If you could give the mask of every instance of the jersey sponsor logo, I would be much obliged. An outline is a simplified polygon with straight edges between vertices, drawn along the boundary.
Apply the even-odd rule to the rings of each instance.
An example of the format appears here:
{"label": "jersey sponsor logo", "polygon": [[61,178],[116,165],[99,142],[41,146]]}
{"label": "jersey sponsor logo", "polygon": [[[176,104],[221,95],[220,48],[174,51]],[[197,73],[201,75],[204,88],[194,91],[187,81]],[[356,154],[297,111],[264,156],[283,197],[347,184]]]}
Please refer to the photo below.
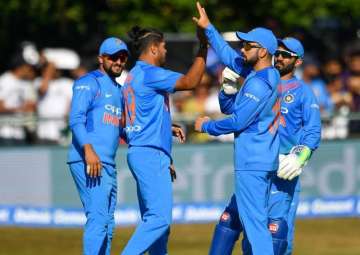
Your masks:
{"label": "jersey sponsor logo", "polygon": [[287,114],[289,112],[288,108],[282,106],[280,111],[282,112],[280,113]]}
{"label": "jersey sponsor logo", "polygon": [[142,128],[140,127],[142,126],[136,125],[132,126],[126,126],[125,128],[125,132],[127,133],[136,132],[140,132]]}
{"label": "jersey sponsor logo", "polygon": [[230,218],[230,214],[227,212],[223,212],[223,213],[220,218],[220,220],[224,222],[229,220]]}
{"label": "jersey sponsor logo", "polygon": [[276,234],[279,228],[279,225],[275,223],[270,223],[268,227],[270,232],[274,234],[275,232]]}
{"label": "jersey sponsor logo", "polygon": [[292,103],[294,100],[294,95],[292,94],[288,94],[284,96],[284,101],[287,103]]}
{"label": "jersey sponsor logo", "polygon": [[260,100],[259,98],[252,94],[248,93],[244,93],[244,97],[245,96],[257,102],[261,101]]}
{"label": "jersey sponsor logo", "polygon": [[110,104],[106,104],[105,107],[106,110],[109,111],[114,114],[118,116],[120,116],[122,111],[121,112],[121,108]]}
{"label": "jersey sponsor logo", "polygon": [[319,105],[314,103],[310,105],[310,108],[319,109],[320,109]]}
{"label": "jersey sponsor logo", "polygon": [[90,87],[86,85],[77,85],[77,87],[76,85],[74,89],[77,90],[90,90]]}
{"label": "jersey sponsor logo", "polygon": [[117,127],[121,126],[120,125],[120,118],[118,116],[111,114],[107,112],[104,112],[102,121],[104,124],[111,125]]}

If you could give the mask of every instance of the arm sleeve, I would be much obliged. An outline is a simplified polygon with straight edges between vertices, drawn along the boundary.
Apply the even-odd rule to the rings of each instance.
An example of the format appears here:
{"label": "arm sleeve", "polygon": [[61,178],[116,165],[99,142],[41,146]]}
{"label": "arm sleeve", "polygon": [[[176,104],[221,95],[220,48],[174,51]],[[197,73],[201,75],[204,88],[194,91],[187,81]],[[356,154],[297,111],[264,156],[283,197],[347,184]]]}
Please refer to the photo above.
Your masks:
{"label": "arm sleeve", "polygon": [[243,77],[246,77],[250,73],[251,69],[244,67],[244,61],[243,57],[234,50],[222,37],[216,29],[211,23],[205,30],[205,32],[210,44],[223,64],[227,66],[234,71]]}
{"label": "arm sleeve", "polygon": [[86,78],[88,79],[83,78],[74,82],[73,89],[73,96],[72,100],[69,120],[69,124],[73,134],[75,138],[81,147],[85,144],[90,143],[86,128],[86,123],[87,113],[90,107],[98,92],[99,87],[96,81],[92,78]]}
{"label": "arm sleeve", "polygon": [[236,132],[240,132],[253,123],[253,122],[261,111],[262,111],[268,99],[271,95],[271,91],[267,85],[261,80],[255,78],[251,78],[245,85],[241,93],[242,94],[238,93],[234,107],[234,111],[229,117],[224,119],[205,122],[202,127],[202,131],[210,134],[216,136]]}
{"label": "arm sleeve", "polygon": [[303,105],[302,103],[303,111],[303,130],[300,141],[300,144],[308,146],[311,150],[315,150],[319,146],[321,138],[321,126],[320,109],[314,94],[313,93],[310,88],[305,85],[304,87],[305,89],[303,95]]}
{"label": "arm sleeve", "polygon": [[147,70],[146,75],[144,79],[145,83],[146,86],[159,91],[165,91],[170,93],[174,93],[175,91],[175,85],[178,79],[182,76],[184,76],[180,73],[174,72],[163,68],[157,67],[152,67],[151,69]]}
{"label": "arm sleeve", "polygon": [[219,102],[220,108],[222,113],[230,115],[231,114],[234,112],[234,107],[236,96],[237,94],[232,95],[228,95],[224,93],[225,92],[221,90],[219,93]]}

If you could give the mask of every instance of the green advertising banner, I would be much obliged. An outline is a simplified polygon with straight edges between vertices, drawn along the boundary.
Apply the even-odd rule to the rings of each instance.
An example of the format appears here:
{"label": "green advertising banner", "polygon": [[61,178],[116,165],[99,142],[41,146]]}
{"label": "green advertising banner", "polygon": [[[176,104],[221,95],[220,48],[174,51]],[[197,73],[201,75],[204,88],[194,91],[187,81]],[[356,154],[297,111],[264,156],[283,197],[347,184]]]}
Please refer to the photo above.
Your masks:
{"label": "green advertising banner", "polygon": [[[26,147],[22,148],[0,149],[0,163],[3,178],[0,178],[0,204],[17,204],[37,206],[50,206],[76,208],[81,206],[76,189],[66,162],[67,154],[67,149],[63,147]],[[198,203],[226,202],[230,197],[233,191],[233,145],[229,143],[211,143],[202,145],[175,145],[173,150],[174,162],[177,172],[177,180],[173,183],[174,203]],[[323,142],[320,148],[315,153],[301,176],[302,198],[360,196],[360,140],[349,140],[349,141]],[[122,146],[119,150],[117,156],[118,182],[118,204],[123,205],[137,205],[135,183],[126,163],[126,147]]]}

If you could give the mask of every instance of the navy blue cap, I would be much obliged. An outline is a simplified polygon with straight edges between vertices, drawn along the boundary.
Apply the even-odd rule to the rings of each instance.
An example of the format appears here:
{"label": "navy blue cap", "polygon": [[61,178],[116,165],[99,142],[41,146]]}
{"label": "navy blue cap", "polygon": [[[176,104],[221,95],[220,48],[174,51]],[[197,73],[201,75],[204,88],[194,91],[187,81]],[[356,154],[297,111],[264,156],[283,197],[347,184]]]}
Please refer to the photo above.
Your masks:
{"label": "navy blue cap", "polygon": [[278,39],[279,44],[281,44],[290,51],[296,54],[298,57],[303,58],[304,56],[304,49],[300,41],[292,37],[287,37],[283,39]]}
{"label": "navy blue cap", "polygon": [[126,51],[129,55],[129,53],[126,43],[121,40],[115,37],[111,37],[106,39],[102,42],[102,43],[99,50],[99,55],[112,55],[120,51]]}
{"label": "navy blue cap", "polygon": [[273,55],[277,49],[278,45],[277,39],[271,30],[262,27],[258,27],[253,29],[247,33],[240,32],[236,32],[237,37],[242,40],[251,42],[255,42],[262,46],[263,48],[267,49],[270,54]]}

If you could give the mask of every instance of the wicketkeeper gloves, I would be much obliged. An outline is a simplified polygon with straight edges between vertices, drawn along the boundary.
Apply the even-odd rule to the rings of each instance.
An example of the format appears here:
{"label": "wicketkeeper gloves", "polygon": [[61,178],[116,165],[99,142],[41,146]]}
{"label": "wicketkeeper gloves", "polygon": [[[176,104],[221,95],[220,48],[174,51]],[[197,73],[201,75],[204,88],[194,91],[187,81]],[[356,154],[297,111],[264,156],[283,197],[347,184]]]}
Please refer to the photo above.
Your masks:
{"label": "wicketkeeper gloves", "polygon": [[302,173],[303,168],[307,163],[311,155],[311,149],[306,146],[302,145],[298,145],[298,146],[293,147],[288,155],[280,155],[279,158],[279,168],[277,172],[277,176],[280,178],[287,180],[291,180],[298,176]]}

